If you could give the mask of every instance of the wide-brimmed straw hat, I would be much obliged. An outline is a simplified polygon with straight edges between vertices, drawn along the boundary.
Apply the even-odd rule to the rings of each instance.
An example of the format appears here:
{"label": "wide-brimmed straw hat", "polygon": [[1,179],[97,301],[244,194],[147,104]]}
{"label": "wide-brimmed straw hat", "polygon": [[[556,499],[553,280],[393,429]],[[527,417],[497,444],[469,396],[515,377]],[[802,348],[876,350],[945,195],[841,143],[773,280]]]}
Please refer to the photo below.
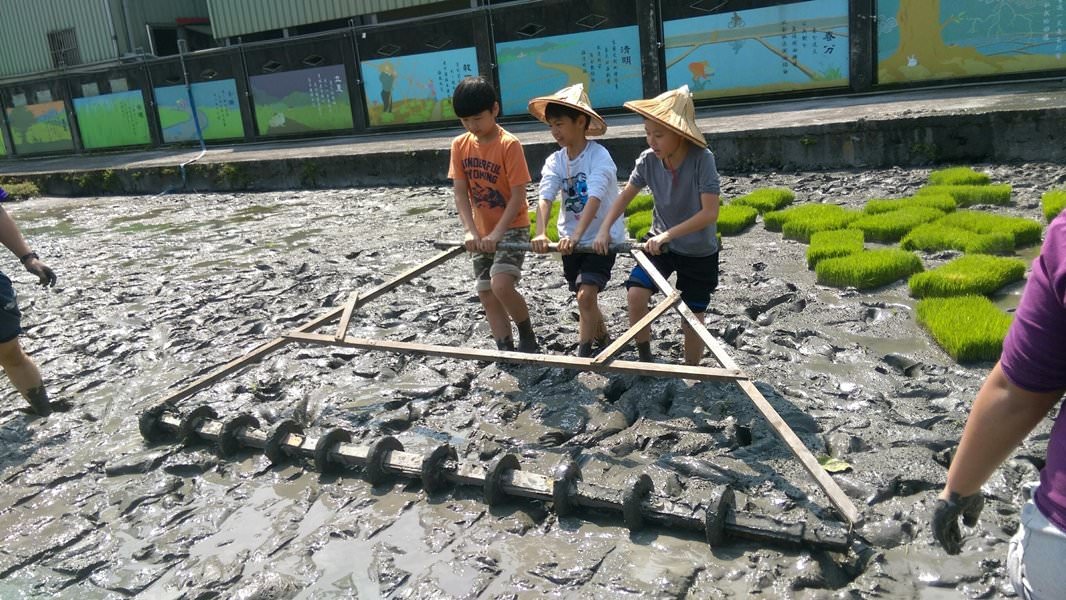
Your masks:
{"label": "wide-brimmed straw hat", "polygon": [[537,97],[528,102],[528,111],[539,120],[546,123],[545,111],[547,104],[553,103],[569,107],[588,115],[589,119],[589,125],[586,131],[586,135],[602,135],[608,130],[604,119],[593,110],[589,97],[582,83],[578,83],[559,90],[553,95]]}
{"label": "wide-brimmed straw hat", "polygon": [[691,142],[701,147],[707,148],[707,141],[696,125],[695,120],[693,99],[686,84],[679,88],[665,92],[652,99],[633,100],[624,103],[624,107],[638,113],[646,118],[657,122],[673,130]]}

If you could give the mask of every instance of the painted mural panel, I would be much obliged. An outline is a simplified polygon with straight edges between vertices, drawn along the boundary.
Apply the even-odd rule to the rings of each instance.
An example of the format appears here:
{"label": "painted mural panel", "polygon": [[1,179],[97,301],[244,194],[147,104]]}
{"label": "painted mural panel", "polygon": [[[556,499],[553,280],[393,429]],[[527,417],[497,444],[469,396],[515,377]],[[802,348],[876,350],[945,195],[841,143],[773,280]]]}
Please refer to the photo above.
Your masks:
{"label": "painted mural panel", "polygon": [[353,122],[347,82],[343,64],[285,72],[253,76],[249,82],[255,105],[255,117],[259,135],[283,135],[353,128]]}
{"label": "painted mural panel", "polygon": [[151,139],[142,94],[139,90],[135,90],[73,99],[83,146],[87,149],[92,149],[151,144]]}
{"label": "painted mural panel", "polygon": [[687,83],[696,99],[770,93],[847,86],[849,78],[848,0],[810,0],[783,5],[731,12],[664,22],[665,54],[668,88],[675,88]]}
{"label": "painted mural panel", "polygon": [[33,154],[74,150],[74,144],[66,109],[62,101],[48,102],[18,106],[7,109],[7,117],[15,150],[18,154]]}
{"label": "painted mural panel", "polygon": [[361,62],[370,126],[453,120],[456,118],[451,105],[451,95],[458,83],[465,77],[477,74],[477,57],[475,47],[450,50]]}
{"label": "painted mural panel", "polygon": [[6,143],[4,140],[2,135],[0,135],[0,156],[7,156],[8,152],[6,147]]}
{"label": "painted mural panel", "polygon": [[878,83],[891,83],[994,75],[1066,68],[1063,29],[1066,18],[1066,0],[878,0]]}
{"label": "painted mural panel", "polygon": [[496,44],[503,112],[510,115],[527,113],[528,101],[534,97],[551,94],[560,89],[579,82],[584,84],[594,107],[609,107],[620,106],[626,101],[642,97],[639,34],[636,26],[631,26]]}
{"label": "painted mural panel", "polygon": [[[190,86],[200,127],[205,140],[231,139],[244,137],[244,133],[237,93],[236,83],[234,79],[194,83]],[[185,85],[155,87],[154,92],[160,120],[164,142],[168,143],[197,140],[196,126]]]}

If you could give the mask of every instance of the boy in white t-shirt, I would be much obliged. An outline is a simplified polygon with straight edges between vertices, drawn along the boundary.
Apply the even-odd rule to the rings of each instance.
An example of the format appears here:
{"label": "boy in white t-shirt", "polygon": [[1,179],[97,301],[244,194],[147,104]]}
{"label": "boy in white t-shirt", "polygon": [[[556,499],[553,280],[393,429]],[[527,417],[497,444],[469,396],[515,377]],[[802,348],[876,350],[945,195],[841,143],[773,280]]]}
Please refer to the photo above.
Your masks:
{"label": "boy in white t-shirt", "polygon": [[[549,242],[546,231],[552,203],[562,190],[564,199],[558,216],[559,250],[562,255],[564,275],[571,290],[576,292],[579,312],[579,336],[577,354],[580,358],[593,356],[593,341],[602,346],[608,344],[609,336],[598,302],[598,294],[606,287],[615,261],[615,254],[573,253],[577,245],[591,245],[618,193],[617,168],[608,151],[599,143],[586,139],[590,135],[602,135],[606,130],[606,123],[593,109],[582,84],[578,83],[558,91],[554,95],[535,98],[529,102],[529,112],[550,126],[552,134],[561,148],[546,159],[541,174],[535,236],[530,240],[533,252],[546,253]],[[611,243],[622,243],[627,238],[624,223],[620,215],[609,227]]]}

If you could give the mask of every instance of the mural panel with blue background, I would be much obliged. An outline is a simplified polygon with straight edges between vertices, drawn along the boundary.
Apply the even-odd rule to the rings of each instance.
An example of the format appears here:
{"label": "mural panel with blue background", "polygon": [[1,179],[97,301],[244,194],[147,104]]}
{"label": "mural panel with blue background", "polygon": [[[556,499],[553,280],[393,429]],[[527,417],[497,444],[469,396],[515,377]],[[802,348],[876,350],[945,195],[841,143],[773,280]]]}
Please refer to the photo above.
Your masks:
{"label": "mural panel with blue background", "polygon": [[665,56],[668,87],[672,89],[687,83],[695,98],[707,98],[770,93],[847,86],[849,81],[848,0],[811,0],[777,6],[744,10],[664,22]]}
{"label": "mural panel with blue background", "polygon": [[83,144],[86,149],[93,149],[150,144],[151,139],[141,90],[134,90],[72,99]]}
{"label": "mural panel with blue background", "polygon": [[451,105],[451,95],[458,83],[465,77],[478,74],[477,56],[475,48],[465,48],[361,62],[370,126],[452,120],[456,118]]}
{"label": "mural panel with blue background", "polygon": [[503,113],[513,115],[527,113],[529,100],[538,96],[548,95],[575,83],[583,83],[594,108],[621,106],[625,101],[642,98],[643,88],[641,76],[639,35],[637,26],[632,26],[500,43],[496,44]]}
{"label": "mural panel with blue background", "polygon": [[260,135],[283,135],[353,128],[351,104],[344,65],[333,65],[292,71],[253,76],[248,79],[255,106],[255,118]]}
{"label": "mural panel with blue background", "polygon": [[877,0],[878,83],[889,83],[983,76],[1034,71],[1066,69],[1063,32],[1066,19],[1066,2],[1062,0],[1017,0],[1009,1],[967,0]]}
{"label": "mural panel with blue background", "polygon": [[52,101],[8,108],[6,112],[15,151],[20,154],[32,154],[74,150],[74,144],[66,109],[63,101]]}
{"label": "mural panel with blue background", "polygon": [[[244,134],[235,79],[192,83],[191,89],[203,138],[207,140],[242,138]],[[187,90],[184,85],[155,87],[154,92],[162,129],[163,139],[165,143],[196,141],[197,137]]]}

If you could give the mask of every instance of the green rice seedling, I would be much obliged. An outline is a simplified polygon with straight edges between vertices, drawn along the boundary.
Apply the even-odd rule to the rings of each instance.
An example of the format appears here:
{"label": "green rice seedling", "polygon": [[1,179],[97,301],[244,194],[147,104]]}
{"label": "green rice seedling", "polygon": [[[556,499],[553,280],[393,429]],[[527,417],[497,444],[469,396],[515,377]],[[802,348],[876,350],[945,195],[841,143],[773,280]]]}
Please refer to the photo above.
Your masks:
{"label": "green rice seedling", "polygon": [[641,212],[647,211],[652,209],[654,201],[652,195],[648,194],[638,194],[627,206],[624,213],[626,217]]}
{"label": "green rice seedling", "polygon": [[878,288],[923,270],[921,261],[917,255],[907,251],[892,248],[872,251],[864,251],[841,257],[824,259],[818,262],[815,268],[818,283],[835,287],[854,287],[861,290]]}
{"label": "green rice seedling", "polygon": [[993,361],[998,359],[1002,351],[1002,344],[1013,318],[984,296],[961,296],[947,298],[929,298],[919,301],[916,311],[918,323],[926,327],[937,344],[958,362]]}
{"label": "green rice seedling", "polygon": [[645,211],[636,213],[631,215],[626,218],[626,225],[628,234],[631,239],[640,240],[649,230],[651,226],[653,218],[653,214],[650,209]]}
{"label": "green rice seedling", "polygon": [[1019,259],[976,254],[971,254],[955,259],[940,267],[914,275],[909,279],[910,294],[916,298],[978,295],[990,295],[1007,284],[1024,279],[1026,263]]}
{"label": "green rice seedling", "polygon": [[826,209],[833,208],[837,210],[828,210],[821,213],[812,213],[791,218],[786,221],[782,227],[783,236],[787,239],[797,240],[805,243],[809,242],[811,235],[816,232],[847,228],[849,224],[862,214],[857,211],[849,210],[833,205],[827,205]]}
{"label": "green rice seedling", "polygon": [[791,219],[800,217],[804,218],[834,214],[844,211],[842,207],[836,205],[822,204],[804,204],[781,210],[764,213],[763,218],[765,228],[770,231],[778,232],[782,231],[783,224],[787,221]]}
{"label": "green rice seedling", "polygon": [[933,185],[988,185],[990,181],[989,175],[975,171],[970,167],[953,167],[932,171],[929,177],[929,183]]}
{"label": "green rice seedling", "polygon": [[958,206],[950,195],[942,194],[925,194],[925,195],[896,199],[876,199],[868,201],[863,208],[863,212],[867,214],[878,214],[917,206],[933,208],[946,213],[954,211]]}
{"label": "green rice seedling", "polygon": [[919,206],[913,206],[888,212],[863,216],[850,223],[848,227],[862,230],[870,241],[889,243],[897,242],[910,231],[919,225],[931,222],[943,217],[945,213],[934,208]]}
{"label": "green rice seedling", "polygon": [[[559,236],[557,227],[559,210],[562,203],[556,200],[552,205],[545,233],[551,242],[558,242]],[[536,235],[536,219],[537,211],[529,211],[530,223],[530,239]]]}
{"label": "green rice seedling", "polygon": [[1040,242],[1043,226],[1038,222],[1030,219],[1000,215],[977,211],[963,210],[948,214],[934,223],[963,229],[977,233],[1009,233],[1014,236],[1016,248],[1036,244]]}
{"label": "green rice seedling", "polygon": [[757,209],[751,206],[733,205],[720,206],[717,223],[717,231],[726,236],[737,235],[755,223],[758,213]]}
{"label": "green rice seedling", "polygon": [[856,229],[840,229],[842,230],[823,231],[812,234],[810,245],[807,250],[806,257],[809,268],[813,269],[823,259],[845,256],[861,252],[864,248],[864,236],[863,231]]}
{"label": "green rice seedling", "polygon": [[755,208],[760,214],[772,211],[777,211],[792,203],[795,198],[795,194],[789,189],[785,188],[764,188],[755,190],[750,193],[732,200],[730,204],[748,206]]}
{"label": "green rice seedling", "polygon": [[930,185],[924,186],[917,191],[918,196],[931,194],[951,196],[959,207],[967,207],[980,204],[1001,205],[1009,205],[1012,188],[1009,184],[997,184],[993,185]]}
{"label": "green rice seedling", "polygon": [[1003,254],[1012,253],[1015,248],[1014,235],[1008,232],[978,233],[954,227],[946,226],[937,222],[920,225],[909,232],[901,241],[901,247],[906,250],[919,250],[931,252],[946,250],[959,250],[967,253],[984,254]]}
{"label": "green rice seedling", "polygon": [[1042,207],[1045,218],[1049,223],[1060,213],[1066,208],[1066,190],[1052,190],[1043,194],[1042,199]]}

